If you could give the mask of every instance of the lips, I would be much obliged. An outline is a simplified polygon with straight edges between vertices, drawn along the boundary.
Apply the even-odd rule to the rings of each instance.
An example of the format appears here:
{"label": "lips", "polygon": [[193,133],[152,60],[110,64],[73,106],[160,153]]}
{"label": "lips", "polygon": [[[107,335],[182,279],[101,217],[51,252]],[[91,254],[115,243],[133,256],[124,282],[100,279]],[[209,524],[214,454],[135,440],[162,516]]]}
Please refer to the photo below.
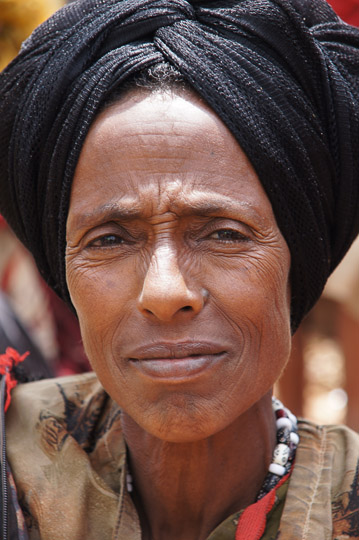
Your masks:
{"label": "lips", "polygon": [[153,378],[159,378],[177,380],[197,376],[204,371],[214,367],[227,354],[222,345],[205,342],[187,342],[183,343],[158,343],[139,347],[130,352],[127,356],[129,362],[145,376]]}
{"label": "lips", "polygon": [[139,347],[134,350],[128,355],[127,355],[130,360],[141,360],[164,359],[177,359],[196,356],[211,355],[215,355],[224,352],[223,348],[224,347],[213,343],[199,342],[183,342],[179,343],[158,343]]}

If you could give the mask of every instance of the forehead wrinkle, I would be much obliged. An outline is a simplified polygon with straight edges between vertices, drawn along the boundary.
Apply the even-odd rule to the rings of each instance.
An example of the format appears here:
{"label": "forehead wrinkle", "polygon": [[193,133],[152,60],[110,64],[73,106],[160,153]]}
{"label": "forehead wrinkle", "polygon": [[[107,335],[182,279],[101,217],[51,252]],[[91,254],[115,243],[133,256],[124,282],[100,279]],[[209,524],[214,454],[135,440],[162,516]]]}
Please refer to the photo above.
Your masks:
{"label": "forehead wrinkle", "polygon": [[244,215],[257,220],[262,220],[262,217],[255,207],[249,201],[234,200],[230,197],[222,194],[214,193],[206,193],[204,197],[199,191],[192,193],[184,194],[183,199],[179,198],[175,198],[172,203],[173,210],[184,216],[194,214],[201,216],[221,214],[219,215],[234,217]]}
{"label": "forehead wrinkle", "polygon": [[142,215],[142,211],[141,207],[135,199],[133,199],[126,206],[117,202],[107,203],[91,210],[81,213],[74,218],[73,223],[74,227],[79,229],[86,226],[88,224],[105,219],[109,221],[136,219]]}
{"label": "forehead wrinkle", "polygon": [[[154,162],[157,161],[170,161],[174,160],[178,162],[196,162],[199,156],[203,155],[210,159],[214,159],[218,160],[222,149],[218,148],[210,148],[203,140],[201,149],[192,154],[188,155],[188,135],[177,135],[170,133],[165,136],[157,134],[150,135],[148,134],[135,134],[126,138],[124,143],[115,145],[115,150],[120,147],[122,152],[125,151],[128,158],[136,160],[136,162],[150,159]],[[139,155],[139,147],[141,150],[141,155]],[[111,147],[109,153],[113,152]],[[195,138],[192,135],[192,140]]]}
{"label": "forehead wrinkle", "polygon": [[156,201],[148,197],[148,188],[153,192],[153,185],[149,184],[143,194],[136,197],[124,197],[117,201],[104,204],[90,211],[86,211],[74,217],[72,226],[78,229],[103,221],[124,221],[149,218],[157,213],[163,214],[169,212],[182,217],[194,215],[202,217],[220,215],[234,218],[244,216],[257,222],[262,222],[263,218],[252,204],[246,201],[235,201],[229,197],[224,195],[196,192],[187,194],[183,192],[181,197],[179,192],[183,187],[179,190],[182,182],[178,181],[168,190],[168,185],[158,182],[157,200],[159,204],[156,205]]}

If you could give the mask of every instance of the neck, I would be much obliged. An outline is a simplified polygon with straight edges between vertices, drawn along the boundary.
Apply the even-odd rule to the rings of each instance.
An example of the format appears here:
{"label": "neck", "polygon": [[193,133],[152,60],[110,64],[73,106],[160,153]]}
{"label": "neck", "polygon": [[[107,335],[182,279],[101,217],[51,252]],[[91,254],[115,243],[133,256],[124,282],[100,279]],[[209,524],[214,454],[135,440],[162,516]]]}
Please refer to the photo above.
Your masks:
{"label": "neck", "polygon": [[227,517],[254,502],[267,473],[276,439],[275,421],[271,404],[271,394],[268,394],[222,431],[206,439],[189,443],[174,443],[161,440],[147,433],[125,414],[123,418],[124,435],[129,449],[130,466],[134,482],[134,500],[138,510],[145,540],[162,540],[168,538],[175,540],[205,540],[213,529]]}

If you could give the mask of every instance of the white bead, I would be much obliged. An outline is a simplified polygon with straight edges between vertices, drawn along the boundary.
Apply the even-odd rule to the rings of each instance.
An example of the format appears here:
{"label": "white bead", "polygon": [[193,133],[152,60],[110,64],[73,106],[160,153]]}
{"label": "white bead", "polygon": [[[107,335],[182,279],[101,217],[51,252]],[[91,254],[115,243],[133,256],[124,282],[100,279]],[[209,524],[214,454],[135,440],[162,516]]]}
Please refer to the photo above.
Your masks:
{"label": "white bead", "polygon": [[286,428],[292,429],[292,422],[288,419],[290,418],[282,417],[276,420],[276,422],[277,429],[284,427],[288,427]]}
{"label": "white bead", "polygon": [[291,432],[290,435],[290,441],[296,445],[300,444],[299,443],[299,437],[297,433],[293,432]]}
{"label": "white bead", "polygon": [[273,454],[273,463],[283,466],[287,463],[289,456],[290,452],[289,447],[285,444],[278,444],[275,448]]}
{"label": "white bead", "polygon": [[295,415],[289,410],[286,407],[285,410],[289,418],[294,426],[297,426],[297,419]]}
{"label": "white bead", "polygon": [[283,476],[286,470],[285,467],[275,463],[271,463],[271,464],[269,467],[269,472],[270,472],[279,476]]}
{"label": "white bead", "polygon": [[126,477],[127,490],[130,494],[133,490],[133,481],[132,476],[129,472],[128,474],[127,472]]}
{"label": "white bead", "polygon": [[281,410],[279,409],[284,409],[284,407],[282,403],[279,399],[275,398],[272,398],[272,407],[274,411]]}

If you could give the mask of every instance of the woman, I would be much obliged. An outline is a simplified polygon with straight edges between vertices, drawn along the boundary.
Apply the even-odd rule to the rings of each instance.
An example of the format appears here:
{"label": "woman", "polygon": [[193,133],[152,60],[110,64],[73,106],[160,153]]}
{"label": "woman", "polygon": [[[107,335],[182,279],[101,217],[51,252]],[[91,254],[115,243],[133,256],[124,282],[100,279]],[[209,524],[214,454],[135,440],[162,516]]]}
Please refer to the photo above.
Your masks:
{"label": "woman", "polygon": [[[358,473],[359,446],[357,435],[345,428],[317,427],[301,421],[298,434],[296,418],[270,395],[289,357],[291,332],[317,299],[330,272],[341,259],[359,231],[359,184],[358,31],[342,23],[326,3],[281,0],[201,2],[178,0],[77,0],[36,31],[1,78],[1,211],[33,254],[45,278],[77,311],[85,348],[95,373],[22,385],[15,389],[7,416],[7,454],[19,501],[17,516],[18,537],[43,540],[112,538],[117,539],[305,539],[354,538],[359,535]],[[5,360],[21,360],[11,351]],[[12,488],[13,509],[18,506]]]}

